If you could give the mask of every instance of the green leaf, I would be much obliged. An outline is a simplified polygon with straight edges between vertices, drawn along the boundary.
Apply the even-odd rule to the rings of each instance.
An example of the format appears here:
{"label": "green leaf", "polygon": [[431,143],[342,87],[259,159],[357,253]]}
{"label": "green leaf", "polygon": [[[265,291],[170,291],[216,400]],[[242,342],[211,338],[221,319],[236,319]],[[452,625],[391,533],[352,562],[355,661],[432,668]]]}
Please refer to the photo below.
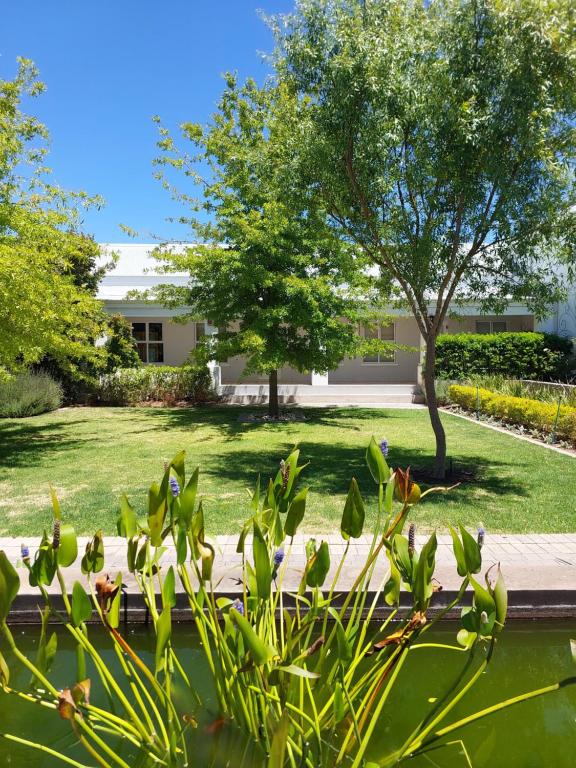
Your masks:
{"label": "green leaf", "polygon": [[102,531],[100,531],[95,534],[93,538],[86,546],[86,550],[81,562],[81,569],[84,574],[100,572],[104,566],[104,548]]}
{"label": "green leaf", "polygon": [[380,485],[388,482],[391,472],[382,453],[378,444],[373,435],[366,451],[366,461],[371,474],[375,482]]}
{"label": "green leaf", "polygon": [[470,649],[476,640],[477,636],[477,632],[472,632],[462,627],[457,634],[457,641],[463,648]]}
{"label": "green leaf", "polygon": [[284,768],[286,746],[288,737],[290,721],[288,711],[285,709],[277,725],[272,738],[268,760],[268,768]]}
{"label": "green leaf", "polygon": [[341,532],[344,539],[355,538],[359,538],[362,533],[365,517],[364,505],[359,490],[356,480],[352,478],[345,504],[341,522]]}
{"label": "green leaf", "polygon": [[276,670],[290,674],[298,677],[312,679],[316,679],[320,678],[320,674],[306,669],[301,667],[294,664],[284,665],[275,667]]}
{"label": "green leaf", "polygon": [[0,651],[0,686],[8,686],[10,678],[10,673],[9,668],[2,653]]}
{"label": "green leaf", "polygon": [[78,627],[81,624],[90,620],[92,615],[92,604],[87,594],[79,581],[75,581],[73,586],[72,595],[72,602],[71,609],[74,626]]}
{"label": "green leaf", "polygon": [[128,568],[130,573],[134,573],[136,569],[136,563],[139,540],[138,537],[133,537],[128,540],[127,545],[127,560]]}
{"label": "green leaf", "polygon": [[494,586],[491,585],[489,580],[490,570],[486,573],[486,581],[490,595],[494,599],[496,614],[496,620],[494,628],[494,634],[500,633],[505,623],[507,615],[508,601],[507,591],[501,569],[499,563],[497,566],[497,577]]}
{"label": "green leaf", "polygon": [[188,551],[187,534],[186,530],[183,526],[179,527],[176,542],[177,564],[182,565],[186,560],[187,555]]}
{"label": "green leaf", "polygon": [[481,565],[482,561],[480,548],[475,538],[461,525],[459,527],[461,534],[467,570],[469,574],[478,573],[481,569]]}
{"label": "green leaf", "polygon": [[185,528],[188,529],[191,523],[193,517],[198,485],[199,475],[199,466],[194,471],[188,483],[181,493],[179,498],[180,500],[180,511],[179,516],[182,523]]}
{"label": "green leaf", "polygon": [[251,654],[253,662],[257,667],[273,660],[278,655],[276,650],[271,646],[262,640],[257,634],[246,618],[239,613],[235,608],[230,608],[230,617],[238,627],[243,638],[246,647]]}
{"label": "green leaf", "polygon": [[108,615],[108,622],[112,628],[116,629],[119,625],[120,621],[120,610],[122,595],[122,575],[119,571],[115,580],[115,584],[119,587],[118,588],[110,604]]}
{"label": "green leaf", "polygon": [[130,504],[126,494],[122,494],[120,498],[120,511],[117,526],[118,534],[128,539],[132,538],[136,535],[138,528],[137,517],[134,510]]}
{"label": "green leaf", "polygon": [[254,513],[257,513],[259,508],[260,494],[260,485],[261,481],[260,479],[260,475],[258,475],[256,484],[255,489],[251,497],[251,506]]}
{"label": "green leaf", "polygon": [[150,539],[152,546],[157,547],[162,544],[162,533],[167,510],[166,496],[157,483],[153,483],[148,492],[148,526],[150,533]]}
{"label": "green leaf", "polygon": [[[35,662],[35,666],[42,675],[44,675],[49,672],[57,649],[57,638],[56,633],[52,633],[48,639],[48,627],[50,615],[50,609],[47,605],[41,614],[41,630]],[[42,685],[41,681],[34,674],[30,683],[32,687],[38,687]]]}
{"label": "green leaf", "polygon": [[348,662],[352,659],[352,648],[343,626],[340,620],[338,613],[334,608],[330,607],[328,610],[336,625],[336,632],[338,655],[338,662],[347,667]]}
{"label": "green leaf", "polygon": [[68,567],[74,563],[77,557],[78,553],[77,537],[73,526],[69,524],[61,524],[60,535],[60,544],[57,551],[57,560],[59,565],[63,567]]}
{"label": "green leaf", "polygon": [[284,528],[284,535],[293,537],[296,533],[298,528],[302,521],[305,513],[307,496],[309,488],[306,487],[296,494],[289,506],[286,520]]}
{"label": "green leaf", "polygon": [[394,494],[395,488],[395,473],[392,473],[387,483],[384,498],[384,510],[387,515],[391,515],[393,507]]}
{"label": "green leaf", "polygon": [[265,600],[269,598],[271,593],[272,571],[269,551],[265,540],[258,524],[254,521],[253,530],[253,555],[257,586],[257,594],[260,599]]}
{"label": "green leaf", "polygon": [[390,577],[384,588],[384,598],[387,605],[392,606],[398,606],[399,604],[401,588],[401,578],[400,573],[390,552],[386,552],[390,562]]}
{"label": "green leaf", "polygon": [[337,682],[335,686],[333,705],[333,715],[336,724],[342,721],[346,714],[347,709],[344,695],[341,683]]}
{"label": "green leaf", "polygon": [[463,577],[467,575],[468,571],[464,550],[463,546],[457,533],[451,525],[448,526],[452,538],[454,555],[456,560],[458,574]]}
{"label": "green leaf", "polygon": [[416,570],[413,587],[414,596],[416,605],[419,610],[424,611],[427,609],[429,601],[433,593],[432,579],[435,568],[435,555],[437,547],[437,540],[436,533],[434,532],[421,550],[416,568]]}
{"label": "green leaf", "polygon": [[311,587],[319,587],[323,585],[330,568],[330,559],[329,548],[327,542],[323,541],[318,549],[312,556],[308,562],[306,569],[306,584]]}
{"label": "green leaf", "polygon": [[171,468],[173,471],[179,484],[180,488],[184,488],[185,482],[185,461],[186,451],[182,450],[176,454],[170,463],[169,468]]}
{"label": "green leaf", "polygon": [[410,586],[412,586],[414,565],[413,560],[410,556],[408,539],[401,534],[394,534],[392,541],[392,554],[403,581]]}
{"label": "green leaf", "polygon": [[171,610],[169,606],[165,606],[156,624],[156,640],[155,663],[155,670],[157,675],[164,667],[164,652],[170,640],[172,627],[171,620]]}
{"label": "green leaf", "polygon": [[166,574],[162,587],[162,595],[163,607],[169,606],[170,608],[174,608],[176,604],[175,583],[175,574],[173,566],[171,564]]}
{"label": "green leaf", "polygon": [[61,520],[62,517],[60,505],[54,488],[50,484],[50,491],[53,511],[53,515],[55,520]]}

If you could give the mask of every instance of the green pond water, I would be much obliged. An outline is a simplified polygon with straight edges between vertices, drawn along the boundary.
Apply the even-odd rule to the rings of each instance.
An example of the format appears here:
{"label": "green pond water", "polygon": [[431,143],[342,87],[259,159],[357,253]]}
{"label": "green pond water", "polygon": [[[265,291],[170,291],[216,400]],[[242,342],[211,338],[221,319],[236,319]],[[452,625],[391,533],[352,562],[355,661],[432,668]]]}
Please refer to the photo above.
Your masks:
{"label": "green pond water", "polygon": [[[462,729],[457,737],[463,739],[473,768],[571,768],[576,765],[576,690],[574,686],[504,711]],[[576,674],[569,647],[569,639],[576,636],[576,619],[554,623],[537,622],[509,624],[499,642],[493,661],[474,689],[453,711],[452,721],[501,700]],[[454,652],[423,649],[414,653],[399,675],[397,684],[380,721],[368,758],[376,762],[402,741],[429,706],[429,699],[441,694],[444,682],[457,674],[464,656]],[[201,768],[262,768],[266,763],[258,749],[246,743],[230,725],[213,735],[210,725],[216,716],[210,705],[210,685],[202,654],[190,625],[175,627],[173,638],[186,671],[208,698],[208,710],[197,714],[199,727],[191,733],[191,765]],[[0,692],[0,731],[47,744],[90,766],[95,764],[77,744],[68,724],[54,712]],[[0,768],[58,768],[64,764],[56,759],[0,739]],[[62,632],[59,637],[59,652],[51,677],[60,688],[74,682],[76,659],[73,645]],[[468,765],[457,745],[403,763],[408,768],[435,766],[458,768]],[[128,632],[129,640],[147,660],[153,661],[153,638],[144,628]],[[22,650],[33,657],[38,634],[35,627],[14,627],[14,633]],[[100,630],[93,628],[90,635],[105,648],[103,655],[111,667],[115,662],[107,640]],[[439,642],[454,642],[457,624],[447,624],[434,633]],[[25,686],[30,674],[12,663],[12,687]],[[138,764],[126,747],[118,744],[116,749],[132,767]],[[178,704],[184,712],[194,707],[181,690]],[[97,703],[102,694],[95,685],[91,699]]]}

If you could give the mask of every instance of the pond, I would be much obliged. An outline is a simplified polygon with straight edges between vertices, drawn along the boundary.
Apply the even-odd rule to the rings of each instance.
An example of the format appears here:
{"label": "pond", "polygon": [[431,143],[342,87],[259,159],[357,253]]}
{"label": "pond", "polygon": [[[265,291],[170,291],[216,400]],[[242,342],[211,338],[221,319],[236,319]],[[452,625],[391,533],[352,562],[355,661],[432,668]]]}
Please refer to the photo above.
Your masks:
{"label": "pond", "polygon": [[[459,731],[474,768],[540,768],[547,766],[570,768],[575,764],[576,744],[576,689],[572,687],[509,709]],[[481,707],[575,674],[576,668],[570,654],[569,639],[576,636],[575,621],[510,623],[501,637],[493,661],[469,697],[465,697],[453,711],[455,720]],[[208,709],[199,713],[193,701],[186,700],[184,692],[177,692],[180,711],[194,711],[199,726],[191,732],[191,765],[200,768],[259,768],[267,763],[257,747],[246,743],[232,726],[222,726],[210,704],[210,685],[202,654],[190,624],[174,627],[173,641],[187,671],[208,698]],[[455,677],[461,663],[461,655],[448,651],[442,652],[423,649],[415,653],[403,670],[379,725],[368,759],[376,762],[404,738],[420,713],[425,712],[429,699],[439,695],[444,681]],[[0,692],[0,730],[52,746],[87,765],[95,764],[77,743],[68,725],[52,710],[30,704]],[[0,766],[14,768],[60,768],[64,764],[51,756],[0,740]],[[76,660],[74,644],[60,632],[57,662],[51,676],[60,688],[73,682]],[[403,763],[409,768],[437,767],[458,768],[468,765],[458,745]],[[153,637],[143,627],[129,631],[131,644],[151,663],[153,656]],[[33,657],[38,635],[36,627],[14,627],[14,633],[23,651]],[[434,633],[440,642],[453,642],[457,629],[456,624],[447,623]],[[12,664],[12,681],[16,687],[25,685],[30,674]],[[91,637],[108,648],[107,640],[99,628],[91,628]],[[126,747],[118,746],[126,761],[136,768],[137,763]],[[114,664],[115,658],[111,650],[103,653],[108,664]],[[103,693],[96,688],[92,698],[103,698]]]}

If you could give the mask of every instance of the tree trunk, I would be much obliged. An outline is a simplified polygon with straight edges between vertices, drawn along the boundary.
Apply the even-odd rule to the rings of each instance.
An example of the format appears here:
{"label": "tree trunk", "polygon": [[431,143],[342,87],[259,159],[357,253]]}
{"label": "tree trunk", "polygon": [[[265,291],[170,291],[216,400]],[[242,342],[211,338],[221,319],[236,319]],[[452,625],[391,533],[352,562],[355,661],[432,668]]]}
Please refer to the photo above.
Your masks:
{"label": "tree trunk", "polygon": [[279,418],[278,386],[278,374],[277,370],[271,370],[269,373],[269,404],[268,413],[271,418]]}
{"label": "tree trunk", "polygon": [[436,442],[436,452],[434,469],[433,474],[434,478],[440,480],[445,478],[446,468],[446,438],[444,428],[440,417],[436,395],[435,386],[435,364],[436,352],[435,348],[436,340],[436,335],[430,334],[426,342],[426,356],[424,374],[424,381],[428,411]]}

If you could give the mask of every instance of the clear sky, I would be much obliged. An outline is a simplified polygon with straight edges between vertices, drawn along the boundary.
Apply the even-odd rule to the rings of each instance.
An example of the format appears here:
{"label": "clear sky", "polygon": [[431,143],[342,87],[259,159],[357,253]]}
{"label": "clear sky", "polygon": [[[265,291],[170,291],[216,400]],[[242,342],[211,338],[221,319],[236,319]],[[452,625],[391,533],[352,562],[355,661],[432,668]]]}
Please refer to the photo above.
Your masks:
{"label": "clear sky", "polygon": [[40,77],[48,85],[45,93],[25,106],[46,124],[51,134],[51,149],[48,164],[53,170],[54,180],[64,187],[102,195],[106,201],[105,209],[86,213],[84,230],[102,242],[120,242],[130,240],[119,228],[120,222],[138,231],[140,241],[151,240],[151,233],[163,238],[185,237],[184,228],[165,223],[166,217],[181,212],[154,178],[151,162],[155,154],[156,129],[150,118],[157,113],[171,130],[183,121],[205,122],[212,113],[223,86],[222,72],[235,69],[242,79],[249,75],[263,80],[267,70],[259,53],[272,51],[272,35],[258,15],[258,9],[270,14],[291,11],[294,0],[30,0],[3,4],[0,46],[0,79],[13,78],[18,55],[32,59],[40,69]]}

